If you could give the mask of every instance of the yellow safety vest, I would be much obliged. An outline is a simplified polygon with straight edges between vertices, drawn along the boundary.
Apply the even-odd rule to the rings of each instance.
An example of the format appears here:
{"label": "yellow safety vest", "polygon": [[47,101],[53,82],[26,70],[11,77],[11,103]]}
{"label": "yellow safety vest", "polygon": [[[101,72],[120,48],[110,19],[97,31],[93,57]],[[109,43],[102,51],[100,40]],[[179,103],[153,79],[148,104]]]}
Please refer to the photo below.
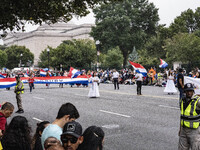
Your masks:
{"label": "yellow safety vest", "polygon": [[159,72],[158,74],[158,78],[162,78],[161,74]]}
{"label": "yellow safety vest", "polygon": [[196,110],[196,106],[198,101],[200,98],[199,96],[195,96],[189,104],[185,110],[184,109],[183,104],[183,100],[181,100],[181,126],[190,128],[195,129],[199,127],[200,115],[198,114],[197,114]]}
{"label": "yellow safety vest", "polygon": [[22,81],[21,81],[17,83],[15,87],[16,91],[17,89],[17,88],[20,84],[21,82],[22,86],[21,89],[19,90],[22,90],[15,93],[20,94],[20,93],[23,94],[24,92],[24,85]]}

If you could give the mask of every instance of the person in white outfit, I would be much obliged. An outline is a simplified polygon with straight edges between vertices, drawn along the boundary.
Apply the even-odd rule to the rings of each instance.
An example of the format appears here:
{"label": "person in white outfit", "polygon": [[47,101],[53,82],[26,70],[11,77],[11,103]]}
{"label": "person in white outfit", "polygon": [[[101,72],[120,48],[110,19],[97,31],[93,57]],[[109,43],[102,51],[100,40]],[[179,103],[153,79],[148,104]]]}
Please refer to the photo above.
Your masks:
{"label": "person in white outfit", "polygon": [[168,77],[166,86],[164,90],[164,92],[169,94],[169,95],[177,92],[177,91],[175,87],[174,80],[174,76],[173,76],[171,71],[168,72]]}
{"label": "person in white outfit", "polygon": [[100,79],[98,77],[96,72],[93,73],[93,77],[91,77],[91,79],[92,83],[88,94],[88,97],[93,98],[100,97],[98,84],[100,81]]}

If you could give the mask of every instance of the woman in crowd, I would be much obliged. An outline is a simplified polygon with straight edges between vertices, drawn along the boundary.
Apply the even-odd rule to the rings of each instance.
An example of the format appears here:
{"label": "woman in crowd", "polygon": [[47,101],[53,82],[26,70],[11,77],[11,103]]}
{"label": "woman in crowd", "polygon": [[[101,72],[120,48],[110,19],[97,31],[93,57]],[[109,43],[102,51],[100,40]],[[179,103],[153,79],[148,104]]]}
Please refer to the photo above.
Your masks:
{"label": "woman in crowd", "polygon": [[169,95],[177,92],[176,88],[175,87],[174,80],[174,76],[173,76],[171,71],[169,69],[167,83],[165,89],[164,88],[164,92],[169,94]]}
{"label": "woman in crowd", "polygon": [[36,131],[32,140],[32,150],[43,150],[41,142],[41,136],[44,129],[44,128],[48,126],[50,122],[48,121],[44,121],[39,123],[38,122]]}
{"label": "woman in crowd", "polygon": [[15,116],[11,121],[5,133],[2,138],[1,143],[2,141],[3,150],[31,150],[31,135],[30,137],[31,128],[29,126],[28,122],[26,118],[22,116]]}
{"label": "woman in crowd", "polygon": [[88,94],[88,97],[92,98],[99,97],[100,97],[98,84],[100,81],[98,77],[96,72],[94,72],[93,75],[92,79],[91,77],[92,84]]}
{"label": "woman in crowd", "polygon": [[78,150],[102,150],[103,148],[104,138],[105,134],[103,130],[99,127],[95,126],[91,126],[89,127],[84,131],[83,135],[84,139],[82,144],[79,145]]}

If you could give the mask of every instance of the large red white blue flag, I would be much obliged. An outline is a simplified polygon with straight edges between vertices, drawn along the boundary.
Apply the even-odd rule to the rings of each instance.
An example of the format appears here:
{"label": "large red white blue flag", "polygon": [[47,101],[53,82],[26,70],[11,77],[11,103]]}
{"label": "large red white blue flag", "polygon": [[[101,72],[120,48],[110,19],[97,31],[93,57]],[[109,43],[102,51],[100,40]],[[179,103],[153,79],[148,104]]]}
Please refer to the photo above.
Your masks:
{"label": "large red white blue flag", "polygon": [[159,66],[160,68],[164,68],[168,66],[168,65],[164,60],[160,59],[161,62]]}
{"label": "large red white blue flag", "polygon": [[0,73],[0,78],[6,78],[6,75],[8,74],[4,74]]}
{"label": "large red white blue flag", "polygon": [[147,70],[140,64],[132,62],[129,60],[129,62],[137,73],[141,73],[142,75],[146,77],[147,75]]}
{"label": "large red white blue flag", "polygon": [[70,67],[69,73],[69,77],[74,78],[78,77],[81,73],[80,71],[72,67]]}
{"label": "large red white blue flag", "polygon": [[[73,85],[74,84],[80,84],[87,85],[88,83],[88,79],[89,77],[85,75],[81,75],[76,78],[73,78],[62,76],[44,77],[34,77],[34,83],[37,84],[60,84],[60,83]],[[5,79],[0,79],[0,88],[6,88],[11,87],[16,85],[16,79],[14,78],[3,78]],[[29,77],[21,77],[21,81],[24,83],[28,83],[28,81]]]}

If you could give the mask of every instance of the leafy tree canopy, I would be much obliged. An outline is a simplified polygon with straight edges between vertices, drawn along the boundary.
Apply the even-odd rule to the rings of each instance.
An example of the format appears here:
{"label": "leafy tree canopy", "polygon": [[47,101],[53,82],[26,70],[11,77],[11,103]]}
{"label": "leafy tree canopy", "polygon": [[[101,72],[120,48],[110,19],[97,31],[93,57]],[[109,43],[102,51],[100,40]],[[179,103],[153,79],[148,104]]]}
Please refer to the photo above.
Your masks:
{"label": "leafy tree canopy", "polygon": [[200,30],[200,7],[198,7],[195,12],[191,9],[189,9],[181,13],[181,15],[174,19],[174,22],[170,25],[170,29],[174,36],[177,33],[181,32],[188,33],[192,33],[197,30]]}
{"label": "leafy tree canopy", "polygon": [[99,40],[101,43],[101,51],[105,52],[109,49],[118,46],[123,54],[124,60],[123,65],[125,66],[127,62],[128,55],[132,52],[134,46],[137,49],[141,48],[150,36],[155,34],[156,27],[159,20],[158,13],[158,9],[156,9],[153,3],[148,3],[148,0],[125,0],[122,2],[111,3],[107,5],[102,5],[94,9],[94,13],[96,18],[96,27],[93,27],[91,34],[95,40]]}
{"label": "leafy tree canopy", "polygon": [[[86,68],[84,69],[90,68],[91,63],[94,63],[96,59],[97,56],[96,49],[94,42],[91,40],[84,39],[86,40],[82,40],[62,41],[64,42],[57,47],[58,48],[52,49],[50,47],[50,53],[49,51],[50,59],[50,63],[49,61],[50,66],[55,68],[59,68],[60,64],[62,64],[63,68],[68,68],[71,66],[77,68]],[[45,50],[41,53],[40,58],[39,66],[42,67],[47,67],[48,63],[48,54],[46,50]]]}
{"label": "leafy tree canopy", "polygon": [[199,52],[200,46],[200,38],[196,36],[193,34],[184,33],[180,33],[176,35],[171,39],[166,40],[166,42],[165,49],[167,53],[166,56],[167,57],[166,61],[171,62],[179,61],[184,63],[188,63],[192,64],[200,60],[200,50]]}
{"label": "leafy tree canopy", "polygon": [[96,5],[103,3],[108,3],[114,1],[118,1],[116,0],[55,0],[2,0],[0,2],[0,30],[4,30],[9,29],[12,31],[15,28],[19,30],[22,29],[26,22],[28,22],[34,24],[41,24],[42,22],[51,23],[55,23],[61,21],[67,22],[67,21],[71,20],[73,16],[81,16],[79,17],[86,16],[89,12],[88,8],[92,8]]}
{"label": "leafy tree canopy", "polygon": [[116,48],[112,48],[114,49],[108,50],[108,51],[104,58],[105,58],[105,59],[102,64],[102,67],[105,68],[116,69],[120,69],[122,68],[123,60],[123,56],[121,52],[118,47]]}
{"label": "leafy tree canopy", "polygon": [[8,59],[8,57],[5,51],[0,50],[0,68],[5,67]]}
{"label": "leafy tree canopy", "polygon": [[[29,49],[28,49],[24,46],[20,46],[14,45],[9,47],[4,51],[6,52],[8,57],[8,61],[6,65],[7,68],[12,69],[16,67],[18,67],[18,66],[20,62],[21,59],[21,64],[24,64],[24,66],[28,66],[26,65],[30,60],[33,64],[34,57],[33,53],[31,53]],[[22,57],[21,55],[22,53]]]}

